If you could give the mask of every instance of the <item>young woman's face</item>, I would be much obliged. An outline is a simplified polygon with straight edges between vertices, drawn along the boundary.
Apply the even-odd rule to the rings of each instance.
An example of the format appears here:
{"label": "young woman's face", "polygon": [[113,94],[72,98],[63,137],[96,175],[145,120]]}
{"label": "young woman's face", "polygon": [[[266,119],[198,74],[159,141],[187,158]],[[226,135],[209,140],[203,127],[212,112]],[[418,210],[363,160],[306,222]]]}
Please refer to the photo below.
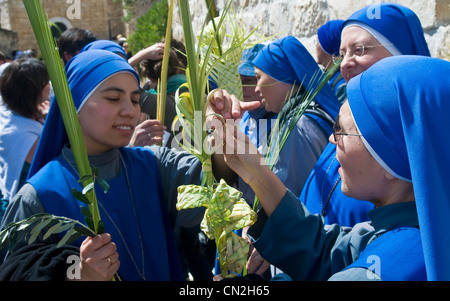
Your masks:
{"label": "young woman's face", "polygon": [[[349,26],[342,31],[341,40],[340,51],[348,52],[341,63],[341,73],[347,83],[352,78],[358,75],[380,60],[387,57],[392,56],[371,34],[364,29],[356,26]],[[352,51],[354,51],[357,46],[377,46],[372,48],[365,48],[363,56],[352,55]]]}
{"label": "young woman's face", "polygon": [[87,151],[89,155],[97,155],[105,152],[113,148],[122,147],[128,145],[138,121],[140,113],[140,108],[139,101],[140,95],[136,79],[131,73],[119,73],[109,78],[99,86],[84,105],[78,114]]}
{"label": "young woman's face", "polygon": [[[386,172],[382,166],[375,160],[366,148],[360,136],[336,135],[337,143],[334,139],[333,134],[329,138],[330,142],[336,145],[336,157],[340,164],[339,173],[341,177],[341,188],[343,193],[348,196],[358,199],[376,201],[382,199],[385,190]],[[336,133],[357,134],[357,129],[352,117],[350,108],[347,101],[342,106],[336,122]]]}
{"label": "young woman's face", "polygon": [[281,111],[285,101],[288,98],[292,91],[292,85],[277,80],[268,75],[259,68],[255,67],[255,73],[257,80],[257,85],[255,89],[255,92],[259,93],[262,98],[262,103],[265,107],[266,111],[277,113]]}

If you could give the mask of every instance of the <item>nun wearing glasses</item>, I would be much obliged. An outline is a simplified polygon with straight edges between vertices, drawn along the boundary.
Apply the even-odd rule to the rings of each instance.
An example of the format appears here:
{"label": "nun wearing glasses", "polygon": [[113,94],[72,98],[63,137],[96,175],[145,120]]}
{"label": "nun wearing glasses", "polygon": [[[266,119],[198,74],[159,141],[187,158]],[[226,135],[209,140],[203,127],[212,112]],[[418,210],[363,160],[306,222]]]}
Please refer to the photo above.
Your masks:
{"label": "nun wearing glasses", "polygon": [[[368,213],[370,221],[357,224],[350,229],[335,224],[326,226],[321,216],[310,213],[270,170],[267,166],[259,164],[259,155],[241,154],[226,154],[226,162],[253,188],[269,218],[262,227],[250,234],[253,245],[265,259],[281,269],[293,280],[391,280],[395,281],[450,280],[450,239],[446,232],[450,224],[448,217],[450,213],[448,182],[448,156],[450,144],[444,137],[449,126],[450,99],[450,63],[444,60],[422,56],[391,56],[375,64],[366,71],[350,80],[347,87],[348,100],[342,107],[333,133],[329,139],[336,147],[336,156],[340,164],[339,173],[342,178],[341,190],[346,195],[355,199],[368,200],[376,207]],[[238,149],[252,145],[247,141],[236,141]],[[249,259],[260,262],[260,256]],[[441,78],[431,82],[429,78]]]}
{"label": "nun wearing glasses", "polygon": [[[339,55],[334,59],[341,59],[341,74],[346,82],[366,70],[375,63],[387,57],[403,55],[414,55],[431,56],[428,48],[420,21],[414,12],[408,8],[397,4],[381,3],[375,7],[370,5],[356,12],[344,22],[342,31]],[[341,192],[341,177],[338,172],[340,165],[336,157],[336,145],[328,143],[309,176],[300,195],[300,199],[306,206],[310,212],[321,214],[327,224],[337,223],[342,226],[352,226],[359,222],[368,220],[367,212],[374,208],[371,203],[348,197]]]}

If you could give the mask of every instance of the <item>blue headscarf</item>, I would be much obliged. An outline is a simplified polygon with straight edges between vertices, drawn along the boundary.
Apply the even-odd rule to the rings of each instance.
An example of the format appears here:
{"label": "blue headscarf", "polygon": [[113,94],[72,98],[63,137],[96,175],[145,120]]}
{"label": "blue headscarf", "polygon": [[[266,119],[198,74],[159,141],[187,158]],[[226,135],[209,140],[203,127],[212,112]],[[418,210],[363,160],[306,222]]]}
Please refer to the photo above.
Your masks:
{"label": "blue headscarf", "polygon": [[343,28],[354,25],[359,26],[365,29],[375,37],[392,55],[418,55],[431,56],[424,36],[423,29],[419,19],[415,13],[408,8],[398,4],[386,3],[379,3],[364,8],[351,15],[344,23]]}
{"label": "blue headscarf", "polygon": [[375,159],[390,172],[398,177],[412,182],[416,201],[428,279],[433,280],[450,280],[450,236],[447,231],[450,227],[450,191],[448,187],[450,180],[449,166],[450,142],[447,131],[450,127],[450,62],[438,59],[421,56],[398,56],[384,59],[350,81],[347,86],[348,101],[357,127],[363,136],[364,143]]}
{"label": "blue headscarf", "polygon": [[318,36],[318,40],[321,47],[324,52],[330,55],[337,55],[339,52],[341,40],[341,34],[344,22],[344,20],[332,20],[319,27],[317,32]]}
{"label": "blue headscarf", "polygon": [[86,51],[95,49],[100,50],[106,50],[117,54],[127,60],[127,55],[124,49],[118,43],[108,40],[98,40],[90,43],[83,47],[81,51],[79,52],[84,52]]}
{"label": "blue headscarf", "polygon": [[253,60],[264,46],[263,44],[257,44],[252,47],[253,48],[246,49],[243,51],[242,56],[242,61],[240,65],[238,67],[238,73],[241,75],[246,76],[250,76],[254,77],[255,75],[254,66],[252,62]]}
{"label": "blue headscarf", "polygon": [[[138,86],[139,84],[139,77],[127,61],[109,51],[103,50],[88,50],[90,51],[80,53],[70,60],[65,67],[69,86],[75,106],[78,111],[96,88],[105,80],[111,76],[120,72],[128,72],[135,76]],[[44,126],[28,176],[29,178],[39,171],[44,165],[59,155],[64,145],[69,142],[60,111],[56,99],[53,99]]]}
{"label": "blue headscarf", "polygon": [[[256,57],[253,61],[254,65],[273,78],[279,81],[291,84],[302,85],[309,92],[313,91],[319,84],[318,75],[321,75],[321,71],[317,63],[305,47],[301,43],[298,39],[292,36],[288,36],[277,40],[265,46]],[[336,118],[341,104],[337,99],[329,85],[325,85],[315,97],[315,101],[320,104],[323,109],[334,119]]]}

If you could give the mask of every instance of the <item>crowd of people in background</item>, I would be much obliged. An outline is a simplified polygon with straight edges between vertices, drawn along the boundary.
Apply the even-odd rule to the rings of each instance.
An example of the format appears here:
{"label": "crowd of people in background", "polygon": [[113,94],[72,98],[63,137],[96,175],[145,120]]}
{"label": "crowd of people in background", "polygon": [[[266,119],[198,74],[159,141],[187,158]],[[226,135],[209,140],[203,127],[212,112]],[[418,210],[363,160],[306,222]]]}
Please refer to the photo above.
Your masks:
{"label": "crowd of people in background", "polygon": [[[239,100],[222,89],[212,92],[208,111],[239,120],[239,130],[244,133],[244,142],[229,129],[235,138],[233,152],[212,155],[215,178],[224,178],[241,191],[245,200],[252,206],[256,196],[260,201],[257,223],[242,233],[253,246],[246,271],[258,280],[450,280],[450,237],[445,232],[450,212],[450,194],[446,191],[449,144],[443,131],[449,126],[450,62],[431,57],[419,18],[409,8],[396,4],[380,4],[381,18],[369,18],[366,8],[356,11],[347,20],[331,20],[317,29],[316,53],[310,53],[296,36],[286,36],[262,44],[250,45],[244,50],[239,68],[244,98]],[[118,273],[124,280],[214,280],[216,247],[199,229],[204,208],[176,211],[177,189],[182,184],[201,184],[202,166],[196,157],[179,149],[171,129],[176,115],[175,93],[186,80],[185,44],[175,39],[171,39],[165,119],[164,125],[156,118],[158,81],[161,76],[164,40],[131,55],[125,36],[118,36],[116,41],[100,40],[89,29],[71,28],[58,37],[58,46],[79,118],[90,163],[99,168],[99,175],[110,183],[110,190],[98,198],[107,233],[79,240],[57,249],[57,236],[28,245],[20,242],[13,253],[0,249],[0,280],[66,280],[66,256],[79,255],[82,280],[108,280]],[[68,140],[45,66],[34,51],[18,52],[11,59],[0,52],[0,151],[1,227],[39,213],[46,212],[82,220],[79,201],[71,194],[72,188],[80,186],[73,152]],[[272,169],[261,163],[261,155],[267,151],[275,119],[281,122],[280,133],[286,132],[290,121],[296,121]],[[306,96],[320,84],[319,73],[329,72],[336,63],[341,67],[320,90],[298,120],[294,113]],[[237,148],[255,150],[242,154]],[[255,279],[241,274],[238,278]]]}

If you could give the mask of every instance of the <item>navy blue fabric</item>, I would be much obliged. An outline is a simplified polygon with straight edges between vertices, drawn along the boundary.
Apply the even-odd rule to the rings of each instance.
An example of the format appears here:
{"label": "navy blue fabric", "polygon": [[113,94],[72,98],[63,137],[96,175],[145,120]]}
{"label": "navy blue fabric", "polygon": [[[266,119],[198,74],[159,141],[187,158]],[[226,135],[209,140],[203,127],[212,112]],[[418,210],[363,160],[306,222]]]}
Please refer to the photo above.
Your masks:
{"label": "navy blue fabric", "polygon": [[[141,248],[136,221],[138,222],[142,236],[144,250],[145,276],[146,280],[183,280],[180,263],[168,218],[167,211],[162,195],[156,160],[154,156],[150,151],[143,149],[129,149],[123,147],[120,151],[128,172],[136,212],[135,216],[123,167],[121,174],[107,183],[111,186],[105,195],[96,183],[96,196],[114,222],[113,224],[100,205],[101,219],[105,225],[105,230],[112,236],[112,241],[116,244],[120,262],[119,275],[125,280],[133,281],[142,280],[127,250],[126,245],[132,253],[138,268],[142,268]],[[62,158],[58,157],[47,165],[28,181],[36,190],[46,212],[59,216],[64,216],[84,222],[84,218],[79,207],[87,205],[74,198],[71,192],[72,188],[82,191],[82,186],[78,181],[79,177],[73,168]],[[77,239],[74,245],[80,246],[85,237]],[[125,240],[125,245],[116,227],[118,227]]]}

